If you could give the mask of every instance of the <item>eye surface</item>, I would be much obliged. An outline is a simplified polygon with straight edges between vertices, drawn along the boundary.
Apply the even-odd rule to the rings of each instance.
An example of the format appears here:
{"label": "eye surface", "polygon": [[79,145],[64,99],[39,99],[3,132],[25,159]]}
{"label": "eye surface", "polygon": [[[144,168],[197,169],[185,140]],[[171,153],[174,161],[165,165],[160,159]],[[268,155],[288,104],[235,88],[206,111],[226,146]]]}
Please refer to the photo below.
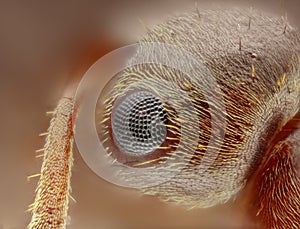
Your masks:
{"label": "eye surface", "polygon": [[166,136],[166,127],[164,124],[167,120],[166,113],[160,100],[154,95],[148,92],[137,92],[125,98],[120,104],[116,106],[112,113],[112,131],[114,139],[119,148],[129,154],[138,155],[144,155],[150,153],[162,144]]}

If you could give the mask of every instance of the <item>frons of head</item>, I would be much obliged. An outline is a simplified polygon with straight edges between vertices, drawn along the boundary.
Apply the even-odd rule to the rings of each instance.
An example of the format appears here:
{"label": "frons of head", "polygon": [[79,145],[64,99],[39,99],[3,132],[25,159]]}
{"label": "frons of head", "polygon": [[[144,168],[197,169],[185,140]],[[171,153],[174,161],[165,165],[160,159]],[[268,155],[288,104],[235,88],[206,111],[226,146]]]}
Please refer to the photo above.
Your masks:
{"label": "frons of head", "polygon": [[[165,199],[181,203],[187,206],[207,207],[226,202],[240,190],[256,171],[260,171],[262,164],[266,163],[279,139],[275,136],[281,135],[283,127],[299,112],[300,102],[300,90],[299,61],[300,39],[298,31],[287,24],[282,18],[274,16],[267,16],[255,11],[250,12],[241,10],[229,10],[225,11],[205,11],[198,13],[190,13],[172,17],[148,32],[140,42],[141,47],[131,61],[147,56],[152,50],[145,48],[147,43],[154,42],[170,44],[188,51],[199,59],[211,72],[221,90],[222,102],[216,95],[216,91],[212,90],[204,93],[200,82],[206,78],[189,77],[181,70],[158,64],[142,64],[131,67],[120,73],[119,80],[110,92],[106,104],[107,109],[105,114],[106,120],[101,127],[105,146],[112,152],[127,150],[118,143],[112,143],[117,138],[113,132],[113,112],[119,98],[125,98],[142,92],[150,94],[159,101],[160,106],[166,113],[165,121],[167,141],[162,141],[160,149],[153,154],[142,154],[141,156],[113,153],[117,159],[130,166],[148,166],[158,163],[163,163],[163,159],[156,158],[178,157],[188,155],[190,159],[183,170],[177,171],[175,176],[168,181],[156,186],[143,189],[145,193],[158,195]],[[200,169],[202,161],[208,151],[213,127],[220,127],[220,132],[224,131],[224,139],[217,139],[218,154],[208,169],[204,172]],[[189,139],[185,144],[180,146],[181,131],[185,128],[184,120],[196,113],[195,128],[189,129],[190,136],[197,137],[197,149],[191,149]],[[221,113],[226,115],[226,129],[221,129],[221,123],[212,123],[212,111],[216,117]],[[193,108],[183,106],[182,92],[186,94]],[[146,135],[150,124],[146,124],[135,128],[145,128],[145,139],[140,140],[147,142],[152,135]],[[220,102],[225,103],[225,110],[220,110]],[[167,97],[175,101],[170,105]],[[178,66],[183,60],[178,57]],[[161,180],[158,172],[154,176]],[[178,113],[183,113],[180,119]],[[297,177],[294,182],[300,182]],[[294,194],[299,198],[299,192]],[[163,84],[167,80],[168,85]],[[289,151],[292,155],[295,151]]]}

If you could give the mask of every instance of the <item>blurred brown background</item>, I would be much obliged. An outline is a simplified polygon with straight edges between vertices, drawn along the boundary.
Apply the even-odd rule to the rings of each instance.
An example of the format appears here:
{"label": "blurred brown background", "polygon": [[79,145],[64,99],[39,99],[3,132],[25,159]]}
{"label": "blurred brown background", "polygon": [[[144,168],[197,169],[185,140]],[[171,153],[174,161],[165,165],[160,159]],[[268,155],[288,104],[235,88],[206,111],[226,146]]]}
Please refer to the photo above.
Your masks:
{"label": "blurred brown background", "polygon": [[[162,21],[169,13],[193,10],[195,1],[130,1],[77,1],[0,1],[0,129],[0,229],[14,229],[25,228],[30,219],[30,214],[25,212],[28,205],[33,201],[37,178],[27,182],[27,176],[39,172],[42,159],[36,159],[34,151],[43,145],[44,140],[37,135],[47,130],[49,119],[44,113],[53,109],[67,84],[81,77],[90,64],[105,53],[118,47],[135,42],[144,32],[138,18],[150,26]],[[88,228],[120,229],[133,228],[241,228],[248,222],[243,213],[243,205],[238,203],[225,205],[210,209],[186,211],[180,207],[163,203],[153,197],[141,196],[135,191],[117,187],[104,181],[93,173],[82,160],[80,155],[75,149],[75,159],[72,180],[73,196],[78,203],[71,202],[70,208],[71,224],[67,227],[71,229]],[[222,1],[223,7],[241,6],[258,8],[283,15],[286,11],[290,22],[300,27],[300,0],[237,1]],[[198,1],[199,9],[219,6],[218,2]]]}

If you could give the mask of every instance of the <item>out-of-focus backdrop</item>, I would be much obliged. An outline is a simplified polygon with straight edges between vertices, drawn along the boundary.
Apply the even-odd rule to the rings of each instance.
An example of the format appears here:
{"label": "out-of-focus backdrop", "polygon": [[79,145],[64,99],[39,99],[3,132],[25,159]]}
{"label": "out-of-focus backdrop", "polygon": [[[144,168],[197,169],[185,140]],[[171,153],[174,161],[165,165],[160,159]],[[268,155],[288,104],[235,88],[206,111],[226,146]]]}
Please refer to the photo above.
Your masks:
{"label": "out-of-focus backdrop", "polygon": [[[195,1],[173,1],[169,0],[137,1],[78,1],[1,1],[0,2],[0,229],[24,229],[30,220],[30,214],[25,211],[34,198],[34,192],[38,179],[27,180],[27,176],[40,172],[41,160],[35,158],[35,150],[42,146],[45,140],[37,135],[47,130],[49,119],[44,113],[53,109],[66,86],[73,81],[80,78],[87,69],[95,60],[111,50],[136,41],[144,32],[140,19],[150,27],[162,21],[170,14],[194,9]],[[70,217],[70,229],[94,228],[115,229],[138,228],[243,228],[248,221],[243,211],[243,203],[228,204],[208,209],[185,210],[179,206],[162,203],[156,197],[141,196],[137,191],[121,188],[106,182],[94,174],[83,161],[78,151],[74,150],[75,158],[72,179],[72,195],[78,203],[71,201],[69,213]],[[222,7],[252,7],[283,15],[287,13],[289,22],[300,27],[300,0],[279,0],[227,1],[223,0]],[[221,7],[219,2],[198,0],[198,9]]]}

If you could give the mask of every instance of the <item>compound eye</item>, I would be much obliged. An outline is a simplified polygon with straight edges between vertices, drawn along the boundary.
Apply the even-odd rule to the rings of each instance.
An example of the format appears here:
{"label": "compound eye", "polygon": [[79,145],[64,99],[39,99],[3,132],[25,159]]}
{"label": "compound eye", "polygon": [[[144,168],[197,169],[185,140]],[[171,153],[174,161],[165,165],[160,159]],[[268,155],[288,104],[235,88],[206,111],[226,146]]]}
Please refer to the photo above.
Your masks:
{"label": "compound eye", "polygon": [[163,162],[175,151],[176,151],[181,139],[181,128],[180,124],[174,121],[178,116],[177,112],[159,95],[147,90],[135,90],[118,97],[105,107],[112,107],[111,109],[107,109],[104,115],[105,122],[98,126],[98,131],[99,137],[105,147],[113,158],[124,165],[134,167],[148,167],[156,165]]}
{"label": "compound eye", "polygon": [[147,155],[154,151],[165,141],[167,133],[167,127],[164,125],[167,124],[167,114],[160,99],[150,92],[137,92],[127,97],[113,109],[111,122],[112,126],[112,133],[114,141],[120,150],[130,155],[135,156]]}

